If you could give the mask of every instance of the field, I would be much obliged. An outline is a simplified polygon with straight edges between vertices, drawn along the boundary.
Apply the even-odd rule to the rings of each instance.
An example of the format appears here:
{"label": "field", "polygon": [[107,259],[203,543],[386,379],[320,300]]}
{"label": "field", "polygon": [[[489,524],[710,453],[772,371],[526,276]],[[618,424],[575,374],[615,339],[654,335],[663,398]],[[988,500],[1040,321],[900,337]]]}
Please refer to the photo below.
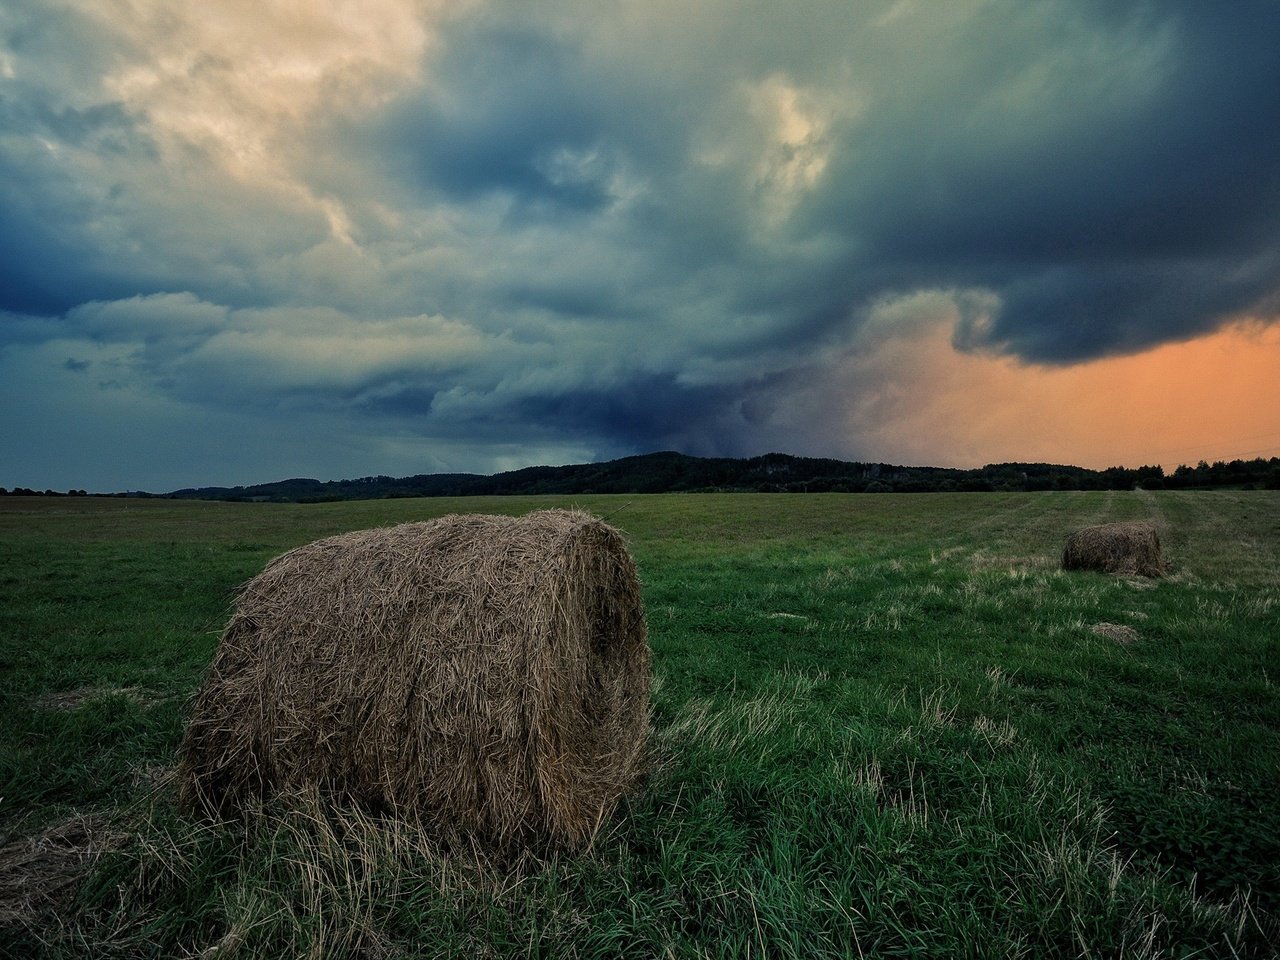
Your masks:
{"label": "field", "polygon": [[[1280,935],[1280,492],[1211,492],[879,495],[743,495],[395,500],[301,506],[103,499],[0,498],[0,844],[0,956],[902,957],[1267,957]],[[444,856],[412,831],[317,802],[272,806],[252,825],[211,828],[176,813],[169,779],[188,701],[207,666],[234,589],[282,550],[332,533],[461,511],[515,513],[569,502],[604,516],[628,535],[644,585],[655,672],[652,776],[585,855],[488,868],[463,855]],[[1057,569],[1065,534],[1093,521],[1150,518],[1159,524],[1174,574],[1155,583]],[[104,850],[83,881],[75,870],[88,847]],[[1131,630],[1094,633],[1097,623]]]}

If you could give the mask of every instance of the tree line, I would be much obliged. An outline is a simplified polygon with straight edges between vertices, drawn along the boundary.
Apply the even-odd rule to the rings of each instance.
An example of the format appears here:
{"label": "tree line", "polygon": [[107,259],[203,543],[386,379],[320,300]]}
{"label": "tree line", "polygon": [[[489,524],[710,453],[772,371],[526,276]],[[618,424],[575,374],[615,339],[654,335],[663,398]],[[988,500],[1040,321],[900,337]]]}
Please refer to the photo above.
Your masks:
{"label": "tree line", "polygon": [[[311,502],[429,496],[522,495],[673,492],[858,493],[998,492],[1157,489],[1192,489],[1222,487],[1280,489],[1280,458],[1207,462],[1180,466],[1167,476],[1161,466],[1111,467],[1101,470],[1045,463],[1001,463],[970,469],[907,466],[772,454],[750,458],[702,458],[667,451],[598,463],[531,467],[494,474],[427,474],[404,477],[376,476],[334,481],[298,478],[247,486],[186,488],[168,493],[131,492],[97,495],[240,501]],[[10,491],[0,487],[0,495],[33,496],[86,496],[84,489],[60,492],[19,487]]]}

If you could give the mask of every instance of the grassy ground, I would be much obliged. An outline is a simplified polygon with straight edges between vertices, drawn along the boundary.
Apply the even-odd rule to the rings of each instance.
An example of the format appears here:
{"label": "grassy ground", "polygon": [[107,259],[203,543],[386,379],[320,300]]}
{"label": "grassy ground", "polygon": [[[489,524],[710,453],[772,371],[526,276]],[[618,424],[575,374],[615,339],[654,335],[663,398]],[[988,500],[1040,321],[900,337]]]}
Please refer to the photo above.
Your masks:
{"label": "grassy ground", "polygon": [[[1264,492],[1054,494],[572,497],[627,532],[643,576],[655,667],[654,776],[586,855],[495,871],[437,853],[422,836],[302,799],[276,805],[252,827],[211,829],[176,814],[167,782],[189,697],[207,665],[233,589],[280,551],[330,533],[460,511],[519,513],[569,499],[409,500],[299,506],[80,499],[0,499],[0,843],[0,955],[28,956],[1173,957],[1275,956],[1280,912],[1280,494]],[[1160,523],[1176,573],[1155,584],[1055,569],[1064,534],[1089,522],[1146,518]],[[31,881],[82,855],[86,838],[113,850],[44,914]],[[1125,643],[1090,631],[1105,621],[1137,632]]]}

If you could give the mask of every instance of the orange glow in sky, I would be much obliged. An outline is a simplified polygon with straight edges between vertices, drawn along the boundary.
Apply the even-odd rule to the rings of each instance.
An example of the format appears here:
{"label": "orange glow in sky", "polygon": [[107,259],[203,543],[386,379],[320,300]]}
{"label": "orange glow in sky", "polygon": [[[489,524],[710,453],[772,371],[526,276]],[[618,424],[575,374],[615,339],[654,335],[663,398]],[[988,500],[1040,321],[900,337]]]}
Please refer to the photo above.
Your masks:
{"label": "orange glow in sky", "polygon": [[1093,468],[1159,463],[1168,471],[1187,461],[1280,456],[1280,326],[1240,322],[1203,338],[1162,346],[1137,355],[1109,358],[1069,367],[1029,366],[1007,358],[956,351],[946,325],[933,323],[911,336],[890,339],[856,363],[849,374],[881,382],[883,387],[856,397],[848,408],[851,427],[873,442],[883,461],[971,466],[1006,461],[1070,463]]}

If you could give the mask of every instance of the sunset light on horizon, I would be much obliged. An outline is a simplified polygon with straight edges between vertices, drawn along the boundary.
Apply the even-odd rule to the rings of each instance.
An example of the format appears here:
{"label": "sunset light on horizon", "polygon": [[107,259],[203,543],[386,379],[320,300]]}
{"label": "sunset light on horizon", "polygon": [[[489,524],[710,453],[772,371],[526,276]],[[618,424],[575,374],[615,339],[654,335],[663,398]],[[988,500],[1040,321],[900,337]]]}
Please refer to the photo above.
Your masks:
{"label": "sunset light on horizon", "polygon": [[[1135,355],[1106,358],[1058,367],[1030,366],[1004,356],[979,355],[955,350],[946,329],[934,327],[921,336],[857,359],[857,369],[865,374],[887,369],[885,393],[862,393],[848,416],[860,436],[873,438],[889,462],[971,467],[1013,461],[1063,463],[1098,469],[1114,466],[1161,465],[1167,474],[1184,464],[1280,456],[1280,326],[1244,322],[1187,342],[1166,344]],[[892,375],[911,368],[909,381]],[[910,384],[911,395],[903,395],[904,383]]]}

